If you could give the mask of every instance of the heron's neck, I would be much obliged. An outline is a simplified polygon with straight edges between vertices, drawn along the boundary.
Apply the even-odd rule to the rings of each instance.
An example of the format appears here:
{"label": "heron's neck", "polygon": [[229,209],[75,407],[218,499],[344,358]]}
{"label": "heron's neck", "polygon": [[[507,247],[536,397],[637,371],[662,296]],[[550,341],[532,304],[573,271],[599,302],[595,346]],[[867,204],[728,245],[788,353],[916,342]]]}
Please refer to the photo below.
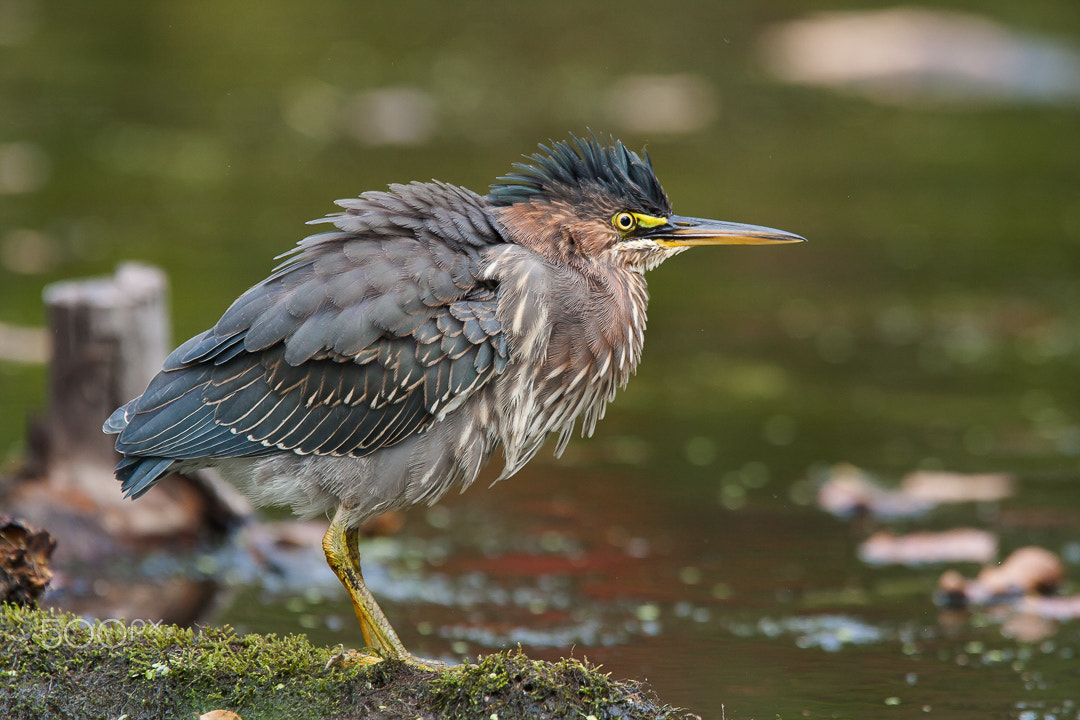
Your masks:
{"label": "heron's neck", "polygon": [[618,268],[611,272],[600,275],[603,289],[599,294],[598,328],[611,352],[613,378],[618,386],[625,385],[630,375],[634,373],[642,352],[647,317],[648,291],[643,275],[629,268]]}

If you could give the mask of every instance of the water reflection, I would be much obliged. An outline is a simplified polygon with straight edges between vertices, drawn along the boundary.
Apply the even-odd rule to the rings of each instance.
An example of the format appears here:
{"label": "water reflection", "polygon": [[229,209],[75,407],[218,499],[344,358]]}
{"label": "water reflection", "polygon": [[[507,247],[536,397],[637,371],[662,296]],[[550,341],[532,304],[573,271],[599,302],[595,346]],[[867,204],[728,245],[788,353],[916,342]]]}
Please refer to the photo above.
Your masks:
{"label": "water reflection", "polygon": [[4,0],[0,5],[0,47],[5,46],[13,47],[28,42],[36,30],[40,21],[40,10],[35,0]]}
{"label": "water reflection", "polygon": [[437,113],[435,99],[427,92],[417,87],[390,87],[358,93],[347,101],[343,115],[344,126],[347,134],[362,145],[416,145],[425,143],[430,140],[437,127]]}
{"label": "water reflection", "polygon": [[636,75],[617,78],[605,94],[606,112],[614,128],[636,133],[689,133],[702,130],[715,120],[719,107],[719,101],[711,84],[704,77],[687,74],[674,75]]}
{"label": "water reflection", "polygon": [[24,275],[38,275],[54,270],[59,264],[64,254],[61,245],[50,235],[38,230],[26,228],[17,228],[10,231],[0,239],[0,265],[7,271]]}
{"label": "water reflection", "polygon": [[[344,135],[363,146],[408,146],[429,143],[446,124],[446,116],[459,121],[468,120],[463,114],[481,112],[474,96],[485,84],[470,69],[468,78],[457,77],[461,65],[470,66],[467,57],[454,55],[443,60],[436,69],[437,75],[450,84],[433,92],[418,86],[382,87],[356,92],[350,96],[342,89],[322,80],[308,79],[288,89],[281,100],[283,118],[291,128],[313,139],[329,141]],[[603,92],[600,113],[606,120],[604,126],[613,130],[640,133],[681,134],[699,132],[715,121],[719,110],[719,101],[713,85],[705,77],[689,74],[629,75],[615,78]],[[570,98],[560,97],[559,102],[567,102]]]}
{"label": "water reflection", "polygon": [[49,159],[44,150],[34,142],[21,141],[0,144],[0,195],[13,195],[33,192],[39,189],[48,181],[50,169]]}
{"label": "water reflection", "polygon": [[733,622],[728,629],[735,635],[749,638],[758,635],[770,638],[777,638],[787,635],[792,636],[795,644],[801,648],[819,648],[827,652],[837,652],[843,649],[845,645],[858,645],[879,643],[887,638],[887,633],[854,617],[839,615],[818,615],[814,616],[795,616],[778,619],[765,617],[751,625]]}
{"label": "water reflection", "polygon": [[821,14],[779,25],[766,33],[761,44],[768,68],[778,77],[786,81],[837,88],[884,103],[904,105],[941,104],[975,105],[991,102],[1080,103],[1080,51],[1075,46],[1030,33],[1016,31],[982,16],[928,8],[907,7],[884,10]]}

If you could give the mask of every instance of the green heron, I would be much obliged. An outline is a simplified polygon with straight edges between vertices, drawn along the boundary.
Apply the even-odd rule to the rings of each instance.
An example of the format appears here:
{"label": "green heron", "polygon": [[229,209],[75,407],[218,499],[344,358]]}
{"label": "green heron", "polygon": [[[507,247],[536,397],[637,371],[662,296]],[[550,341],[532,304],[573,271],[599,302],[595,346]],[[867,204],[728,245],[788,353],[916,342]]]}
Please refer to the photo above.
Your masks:
{"label": "green heron", "polygon": [[322,543],[327,561],[348,592],[367,644],[382,657],[414,662],[364,583],[357,544],[359,526],[384,511],[437,501],[450,487],[466,488],[499,448],[506,462],[499,479],[515,474],[556,431],[556,456],[563,450],[580,418],[583,435],[591,435],[606,406],[635,370],[642,350],[648,294],[643,272],[694,245],[789,243],[802,237],[770,228],[675,215],[646,152],[638,155],[619,141],[572,137],[527,157],[483,195],[441,182],[401,185],[336,202],[344,210],[315,221],[335,228],[303,239],[270,276],[237,299],[214,326],[173,351],[143,394],[114,412],[104,425],[122,456],[115,471],[126,495],[137,499],[168,474],[212,465],[258,505],[287,505],[302,517],[334,512]]}

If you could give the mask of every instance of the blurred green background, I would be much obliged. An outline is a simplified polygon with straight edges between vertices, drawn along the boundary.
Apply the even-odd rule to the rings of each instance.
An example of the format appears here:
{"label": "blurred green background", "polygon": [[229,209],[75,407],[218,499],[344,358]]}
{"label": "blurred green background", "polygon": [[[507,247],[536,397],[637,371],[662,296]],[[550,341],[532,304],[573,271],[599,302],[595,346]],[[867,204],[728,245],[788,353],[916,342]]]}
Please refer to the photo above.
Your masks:
{"label": "blurred green background", "polygon": [[[41,336],[11,330],[42,325],[41,287],[54,280],[109,273],[120,260],[138,259],[162,266],[170,275],[177,342],[211,325],[232,299],[270,272],[276,256],[306,234],[303,222],[334,210],[331,201],[396,182],[436,178],[481,191],[540,141],[591,128],[647,148],[678,213],[780,227],[810,238],[802,247],[697,249],[650,274],[650,327],[640,374],[613,405],[593,441],[573,441],[562,465],[541,453],[540,471],[615,472],[669,499],[671,522],[705,502],[718,518],[756,504],[803,508],[814,468],[849,461],[892,478],[914,468],[1011,472],[1026,480],[1019,504],[1076,508],[1080,423],[1080,10],[1074,2],[945,2],[923,10],[856,1],[816,5],[782,2],[351,3],[331,0],[239,2],[95,2],[0,0],[0,330],[0,455],[14,464],[22,451],[26,418],[45,407]],[[783,688],[779,677],[762,679],[769,696],[754,700],[759,716],[806,706],[816,687]],[[672,683],[681,703],[711,712],[724,690]],[[745,467],[764,468],[767,481],[742,482]],[[1003,705],[1016,711],[1024,684]],[[1031,541],[1020,532],[1005,544]]]}

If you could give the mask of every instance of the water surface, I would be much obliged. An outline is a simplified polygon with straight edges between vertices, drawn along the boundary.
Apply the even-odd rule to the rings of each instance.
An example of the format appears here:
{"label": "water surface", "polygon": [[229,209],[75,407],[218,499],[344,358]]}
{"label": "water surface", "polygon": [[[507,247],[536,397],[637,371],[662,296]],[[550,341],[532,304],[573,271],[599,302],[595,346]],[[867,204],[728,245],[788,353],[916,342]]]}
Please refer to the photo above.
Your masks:
{"label": "water surface", "polygon": [[[538,141],[591,127],[648,147],[678,212],[776,226],[810,238],[799,247],[696,249],[651,274],[650,326],[643,365],[591,440],[574,440],[560,462],[545,451],[513,480],[410,513],[402,534],[364,546],[372,585],[408,646],[421,653],[461,658],[520,643],[534,656],[585,656],[621,677],[645,678],[663,698],[709,717],[1078,717],[1078,623],[1051,621],[1025,640],[995,611],[945,616],[930,600],[941,567],[867,567],[856,558],[857,544],[872,531],[978,526],[998,533],[1002,554],[1029,543],[1060,553],[1077,572],[1080,326],[1080,117],[1069,93],[963,93],[951,74],[883,94],[872,79],[839,88],[779,80],[765,40],[804,11],[792,3],[654,6],[646,3],[452,4],[421,2],[366,6],[341,2],[93,3],[5,0],[0,15],[0,323],[41,325],[40,288],[52,280],[109,272],[120,259],[160,264],[171,277],[177,341],[205,328],[307,230],[302,222],[332,210],[331,199],[432,176],[481,190]],[[235,549],[176,564],[156,553],[139,566],[147,573],[202,572],[231,588],[212,620],[264,632],[304,631],[324,643],[361,641],[330,571],[292,583],[252,568]],[[889,524],[831,518],[812,503],[818,477],[837,462],[855,463],[889,482],[916,468],[1016,474],[1019,494],[1000,503],[960,506]],[[1064,52],[1064,65],[1039,64],[1016,81],[1022,89],[1060,70],[1067,90],[1080,23],[1068,3],[983,3],[978,20]],[[0,449],[11,461],[21,453],[26,416],[44,407],[44,368],[0,360]],[[845,10],[873,11],[877,4],[854,1]]]}

